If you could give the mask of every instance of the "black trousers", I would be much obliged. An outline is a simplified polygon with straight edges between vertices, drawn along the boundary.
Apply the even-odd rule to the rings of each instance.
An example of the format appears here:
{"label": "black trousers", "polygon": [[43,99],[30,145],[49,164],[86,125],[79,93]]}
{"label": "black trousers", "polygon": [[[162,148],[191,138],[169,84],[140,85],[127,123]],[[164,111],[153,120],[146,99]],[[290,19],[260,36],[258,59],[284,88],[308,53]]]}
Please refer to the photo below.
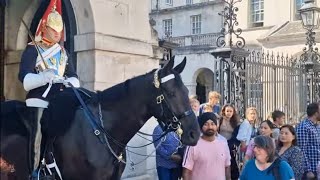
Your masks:
{"label": "black trousers", "polygon": [[41,119],[43,112],[44,109],[42,108],[33,107],[29,107],[29,119],[28,117],[29,123],[28,130],[29,134],[28,145],[28,167],[30,175],[34,170],[38,168],[40,160],[41,148],[42,135],[41,128]]}
{"label": "black trousers", "polygon": [[239,176],[239,169],[236,158],[237,150],[234,146],[233,148],[230,148],[231,162],[231,167],[230,165],[231,173],[231,179],[234,180],[238,180]]}

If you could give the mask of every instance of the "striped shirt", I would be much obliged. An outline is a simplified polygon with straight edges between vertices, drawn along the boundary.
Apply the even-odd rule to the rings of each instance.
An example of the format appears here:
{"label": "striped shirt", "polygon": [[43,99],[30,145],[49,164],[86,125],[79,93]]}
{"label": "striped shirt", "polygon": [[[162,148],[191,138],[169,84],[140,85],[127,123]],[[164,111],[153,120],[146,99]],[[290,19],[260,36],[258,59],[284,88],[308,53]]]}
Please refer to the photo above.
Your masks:
{"label": "striped shirt", "polygon": [[307,119],[303,121],[296,127],[297,135],[298,145],[305,155],[306,157],[307,166],[307,170],[316,173],[317,164],[319,163],[320,159],[320,127],[318,126],[310,120],[308,119]]}

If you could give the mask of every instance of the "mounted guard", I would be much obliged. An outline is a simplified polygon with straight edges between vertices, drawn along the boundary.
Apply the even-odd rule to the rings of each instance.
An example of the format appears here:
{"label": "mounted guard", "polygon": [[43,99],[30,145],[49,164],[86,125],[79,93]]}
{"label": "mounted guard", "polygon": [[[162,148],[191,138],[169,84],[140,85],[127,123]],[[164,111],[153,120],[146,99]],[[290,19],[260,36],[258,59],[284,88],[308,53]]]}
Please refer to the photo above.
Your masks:
{"label": "mounted guard", "polygon": [[[29,136],[28,164],[29,166],[30,179],[37,179],[39,174],[40,152],[42,138],[41,125],[41,119],[44,109],[47,108],[51,99],[56,98],[62,94],[66,93],[71,88],[67,88],[67,83],[71,83],[75,87],[79,87],[80,85],[77,74],[74,69],[73,62],[68,56],[68,54],[63,46],[64,24],[63,26],[61,0],[50,0],[49,5],[40,21],[34,38],[30,36],[32,40],[27,46],[22,55],[19,73],[19,79],[23,84],[24,89],[28,92],[26,98],[26,104],[31,112],[31,116],[28,120],[30,121]],[[57,168],[54,162],[49,162],[49,167]],[[70,101],[76,101],[70,96],[67,97],[71,97]]]}

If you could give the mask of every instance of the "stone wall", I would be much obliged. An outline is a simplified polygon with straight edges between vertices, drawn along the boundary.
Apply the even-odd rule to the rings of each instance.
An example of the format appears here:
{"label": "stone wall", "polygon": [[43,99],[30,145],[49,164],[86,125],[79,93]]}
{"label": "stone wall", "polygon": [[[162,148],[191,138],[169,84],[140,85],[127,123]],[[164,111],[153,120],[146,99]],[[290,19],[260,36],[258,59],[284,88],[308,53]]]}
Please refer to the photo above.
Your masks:
{"label": "stone wall", "polygon": [[22,52],[26,45],[27,37],[27,32],[25,28],[21,23],[20,18],[23,18],[27,23],[31,23],[32,18],[34,13],[39,5],[39,1],[35,1],[27,0],[26,1],[12,0],[7,5],[5,13],[5,76],[4,81],[5,85],[4,88],[4,92],[6,99],[11,99],[9,100],[16,99],[23,100],[26,94],[22,86],[21,82],[18,81],[18,77],[19,65]]}

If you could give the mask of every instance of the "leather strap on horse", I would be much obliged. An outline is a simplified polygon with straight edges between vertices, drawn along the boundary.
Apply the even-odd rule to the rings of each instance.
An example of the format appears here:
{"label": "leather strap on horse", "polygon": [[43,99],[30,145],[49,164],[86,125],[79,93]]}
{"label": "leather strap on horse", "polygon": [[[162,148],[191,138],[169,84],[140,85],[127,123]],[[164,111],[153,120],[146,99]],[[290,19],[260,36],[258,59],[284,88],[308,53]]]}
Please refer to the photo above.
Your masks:
{"label": "leather strap on horse", "polygon": [[100,133],[101,134],[99,129],[101,129],[95,120],[94,120],[95,118],[93,114],[89,109],[85,103],[84,102],[76,88],[69,82],[68,83],[68,84],[72,89],[79,101],[81,105],[84,110],[84,113],[86,117],[86,119],[88,119],[94,131],[94,134],[98,137],[101,142],[103,142],[102,138],[100,137]]}
{"label": "leather strap on horse", "polygon": [[[72,89],[79,101],[84,110],[84,114],[85,114],[87,120],[88,120],[94,131],[94,133],[98,138],[102,144],[106,144],[105,143],[109,146],[108,147],[115,157],[120,161],[119,158],[118,156],[114,154],[114,152],[111,148],[109,143],[107,139],[106,138],[106,142],[104,142],[103,137],[100,136],[102,131],[104,135],[106,135],[108,139],[109,138],[118,146],[122,148],[128,147],[133,148],[140,148],[148,146],[152,144],[156,141],[158,141],[166,135],[170,130],[171,129],[166,129],[160,137],[150,143],[149,143],[145,145],[135,147],[126,145],[127,144],[123,144],[115,139],[108,133],[106,131],[101,125],[97,123],[95,116],[93,114],[84,102],[76,88],[69,82],[68,83],[68,84]],[[125,163],[126,162],[122,161],[121,162]]]}

